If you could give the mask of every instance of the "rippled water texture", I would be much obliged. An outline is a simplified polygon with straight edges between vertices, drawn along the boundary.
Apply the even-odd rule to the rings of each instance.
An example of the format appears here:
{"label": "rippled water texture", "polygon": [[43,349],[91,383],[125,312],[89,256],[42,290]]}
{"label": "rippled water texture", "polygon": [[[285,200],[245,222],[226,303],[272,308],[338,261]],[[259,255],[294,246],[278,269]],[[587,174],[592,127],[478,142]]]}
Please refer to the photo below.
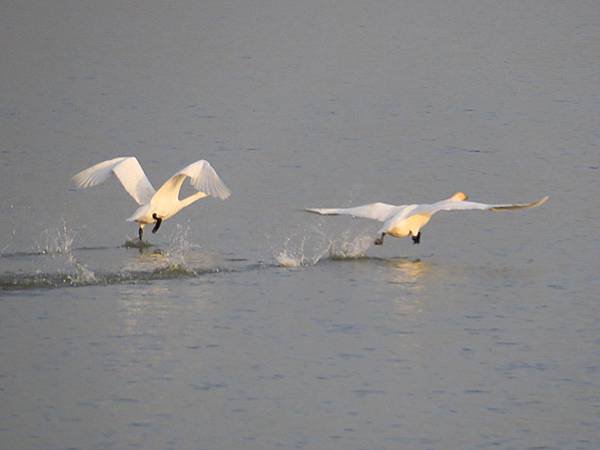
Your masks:
{"label": "rippled water texture", "polygon": [[[593,1],[333,1],[84,1],[48,2],[25,0],[2,4],[0,23],[0,449],[380,450],[417,449],[600,449],[599,255],[600,95],[600,5]],[[181,212],[139,246],[136,226],[125,221],[137,207],[115,180],[78,192],[68,182],[73,174],[97,162],[122,155],[136,155],[155,187],[190,162],[207,158],[234,194],[228,200],[204,199]],[[379,223],[304,213],[306,207],[344,207],[378,201],[396,204],[439,201],[458,191],[482,202],[527,202],[549,194],[548,203],[530,211],[439,213],[423,231],[420,245],[388,237],[382,247],[372,245]]]}

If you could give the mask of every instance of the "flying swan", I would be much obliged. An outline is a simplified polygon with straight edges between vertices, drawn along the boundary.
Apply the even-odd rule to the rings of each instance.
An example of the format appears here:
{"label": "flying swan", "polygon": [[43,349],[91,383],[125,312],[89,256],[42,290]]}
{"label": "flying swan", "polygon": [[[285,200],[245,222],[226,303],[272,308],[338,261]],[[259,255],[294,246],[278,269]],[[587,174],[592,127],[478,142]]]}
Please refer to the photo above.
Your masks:
{"label": "flying swan", "polygon": [[[141,242],[143,234],[143,229],[146,225],[154,223],[153,233],[157,232],[162,222],[170,218],[186,207],[198,200],[208,196],[212,196],[222,199],[228,198],[231,193],[208,162],[204,160],[197,161],[185,167],[176,173],[170,178],[156,191],[148,179],[137,159],[133,157],[120,157],[98,163],[74,175],[72,179],[77,188],[85,188],[97,185],[105,181],[114,173],[125,189],[140,206],[127,221],[137,222],[139,226],[138,233]],[[185,178],[190,178],[190,183],[198,192],[180,200],[178,195]]]}
{"label": "flying swan", "polygon": [[349,215],[355,217],[372,219],[380,221],[383,225],[377,234],[374,245],[382,245],[384,237],[389,234],[394,237],[401,238],[411,236],[414,244],[419,244],[421,235],[421,230],[429,221],[434,214],[440,211],[465,210],[486,210],[495,211],[524,209],[540,206],[548,200],[548,195],[534,202],[523,204],[488,204],[466,201],[468,197],[462,192],[457,192],[450,198],[430,204],[393,205],[382,203],[375,203],[349,208],[310,208],[305,211],[323,215]]}

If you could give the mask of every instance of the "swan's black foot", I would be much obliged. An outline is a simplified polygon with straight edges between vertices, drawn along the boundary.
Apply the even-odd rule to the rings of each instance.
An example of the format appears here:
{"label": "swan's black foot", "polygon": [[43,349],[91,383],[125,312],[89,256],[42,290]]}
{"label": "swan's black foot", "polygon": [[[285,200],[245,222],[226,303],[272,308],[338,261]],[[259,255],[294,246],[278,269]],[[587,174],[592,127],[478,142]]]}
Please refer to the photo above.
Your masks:
{"label": "swan's black foot", "polygon": [[420,242],[421,232],[419,231],[417,235],[413,236],[412,234],[411,237],[413,241],[413,244],[419,244]]}
{"label": "swan's black foot", "polygon": [[383,242],[385,234],[386,233],[382,233],[381,236],[374,241],[374,245],[383,245]]}
{"label": "swan's black foot", "polygon": [[138,232],[139,240],[142,241],[143,233],[143,228],[141,227],[139,227]]}
{"label": "swan's black foot", "polygon": [[153,227],[152,232],[153,234],[157,232],[162,222],[162,218],[160,218],[155,214],[157,213],[153,213],[152,217],[156,220],[155,226]]}

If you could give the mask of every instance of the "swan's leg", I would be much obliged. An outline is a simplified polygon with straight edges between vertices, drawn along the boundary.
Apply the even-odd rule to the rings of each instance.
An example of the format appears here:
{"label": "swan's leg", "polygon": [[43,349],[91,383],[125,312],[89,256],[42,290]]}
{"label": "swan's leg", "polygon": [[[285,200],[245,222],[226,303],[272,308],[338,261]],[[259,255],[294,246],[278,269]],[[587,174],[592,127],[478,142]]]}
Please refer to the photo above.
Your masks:
{"label": "swan's leg", "polygon": [[383,245],[383,241],[386,233],[381,233],[381,236],[374,241],[374,244],[377,245]]}
{"label": "swan's leg", "polygon": [[143,229],[141,225],[138,230],[139,240],[142,241],[143,233]]}
{"label": "swan's leg", "polygon": [[156,221],[154,228],[152,229],[152,233],[156,233],[160,227],[161,224],[163,219],[157,216],[154,212],[152,216]]}
{"label": "swan's leg", "polygon": [[420,242],[421,233],[420,231],[416,234],[418,235],[411,235],[412,241],[413,239],[413,244],[419,244]]}

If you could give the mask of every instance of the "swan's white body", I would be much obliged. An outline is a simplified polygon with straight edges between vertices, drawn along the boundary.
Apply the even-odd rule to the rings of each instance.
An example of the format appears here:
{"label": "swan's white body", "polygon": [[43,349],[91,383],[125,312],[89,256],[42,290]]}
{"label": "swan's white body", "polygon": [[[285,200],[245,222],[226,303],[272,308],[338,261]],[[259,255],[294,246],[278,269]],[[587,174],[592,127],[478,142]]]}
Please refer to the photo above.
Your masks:
{"label": "swan's white body", "polygon": [[306,211],[323,215],[349,215],[355,217],[373,219],[384,223],[379,231],[375,244],[379,245],[383,244],[383,237],[388,234],[395,237],[400,238],[411,236],[414,242],[418,244],[420,237],[420,231],[429,221],[434,214],[439,211],[466,210],[489,210],[493,211],[510,210],[531,208],[539,206],[548,200],[547,196],[539,200],[525,204],[486,204],[467,201],[466,193],[458,192],[448,199],[430,204],[393,205],[382,203],[374,203],[351,208],[311,208]]}
{"label": "swan's white body", "polygon": [[[176,214],[182,209],[200,199],[209,196],[225,199],[230,196],[230,192],[209,163],[204,160],[197,161],[185,167],[176,173],[170,178],[156,191],[146,176],[136,157],[120,157],[101,162],[80,172],[73,177],[73,181],[78,188],[84,188],[97,185],[107,180],[111,174],[115,175],[125,189],[140,206],[127,221],[138,222],[140,239],[145,225],[153,223],[157,224],[152,232],[155,232],[162,221],[168,219]],[[198,192],[183,199],[179,199],[179,193],[185,178],[190,178],[190,183]]]}

